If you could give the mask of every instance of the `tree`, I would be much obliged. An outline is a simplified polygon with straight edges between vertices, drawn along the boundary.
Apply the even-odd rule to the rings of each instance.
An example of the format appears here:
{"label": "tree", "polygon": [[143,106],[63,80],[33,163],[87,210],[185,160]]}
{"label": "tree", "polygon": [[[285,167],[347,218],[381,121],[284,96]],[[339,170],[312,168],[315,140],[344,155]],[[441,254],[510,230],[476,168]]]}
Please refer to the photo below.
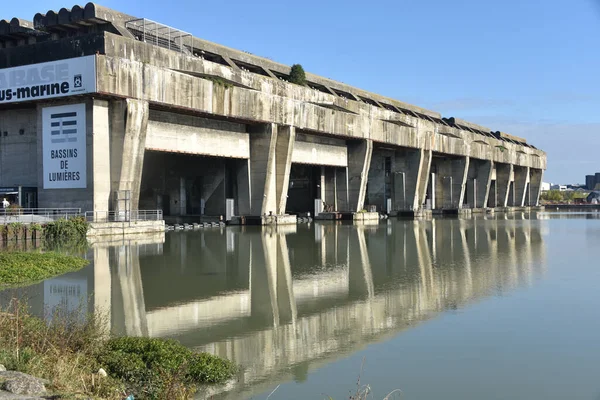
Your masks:
{"label": "tree", "polygon": [[562,193],[558,190],[551,190],[542,194],[542,199],[548,201],[562,201],[563,197]]}
{"label": "tree", "polygon": [[291,68],[291,70],[289,80],[292,83],[300,85],[305,85],[306,81],[305,71],[304,71],[303,67],[299,64],[294,64]]}

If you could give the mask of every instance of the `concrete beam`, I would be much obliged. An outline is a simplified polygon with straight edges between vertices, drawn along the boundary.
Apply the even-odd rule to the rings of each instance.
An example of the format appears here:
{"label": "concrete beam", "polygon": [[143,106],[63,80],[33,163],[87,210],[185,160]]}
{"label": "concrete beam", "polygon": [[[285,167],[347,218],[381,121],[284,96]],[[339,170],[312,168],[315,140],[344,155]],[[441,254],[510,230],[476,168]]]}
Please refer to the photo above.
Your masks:
{"label": "concrete beam", "polygon": [[370,167],[373,148],[373,140],[366,139],[355,142],[348,143],[348,194],[349,202],[348,206],[349,210],[343,211],[359,211],[363,209],[365,199],[368,176],[368,172]]}
{"label": "concrete beam", "polygon": [[[148,102],[133,99],[111,101],[110,114],[110,164],[111,186],[112,191],[131,191],[131,201],[130,205],[132,210],[138,209],[142,173],[149,111]],[[113,208],[117,209],[119,205],[113,203]]]}

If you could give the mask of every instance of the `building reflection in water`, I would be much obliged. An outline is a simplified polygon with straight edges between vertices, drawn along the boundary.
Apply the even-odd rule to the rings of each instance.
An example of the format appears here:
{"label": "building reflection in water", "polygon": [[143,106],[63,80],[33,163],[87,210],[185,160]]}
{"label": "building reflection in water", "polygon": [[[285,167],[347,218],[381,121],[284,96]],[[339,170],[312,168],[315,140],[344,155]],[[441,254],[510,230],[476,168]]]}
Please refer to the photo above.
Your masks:
{"label": "building reflection in water", "polygon": [[[383,340],[447,310],[461,308],[490,296],[499,296],[520,285],[529,285],[543,272],[545,252],[541,231],[543,222],[534,215],[516,214],[509,216],[483,216],[472,219],[444,219],[429,221],[391,221],[377,225],[318,224],[271,228],[247,227],[173,233],[145,241],[95,246],[88,254],[94,265],[77,273],[40,284],[53,286],[65,279],[77,279],[83,293],[91,293],[90,309],[101,307],[108,312],[112,330],[119,334],[176,338],[189,347],[225,357],[243,367],[238,380],[222,389],[224,398],[238,398],[254,394],[291,379],[303,380],[310,370],[358,350],[372,342]],[[56,299],[38,286],[37,291],[47,305],[55,304]]]}

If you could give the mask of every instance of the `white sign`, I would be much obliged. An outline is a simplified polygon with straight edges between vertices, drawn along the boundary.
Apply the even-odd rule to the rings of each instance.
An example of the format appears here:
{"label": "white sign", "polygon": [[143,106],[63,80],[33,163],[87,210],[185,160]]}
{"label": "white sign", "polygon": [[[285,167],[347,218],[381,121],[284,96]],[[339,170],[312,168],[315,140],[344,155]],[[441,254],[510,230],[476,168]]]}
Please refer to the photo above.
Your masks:
{"label": "white sign", "polygon": [[46,319],[50,321],[56,312],[61,313],[64,315],[76,312],[81,309],[82,302],[88,301],[87,292],[87,280],[81,279],[56,278],[44,281],[44,307]]}
{"label": "white sign", "polygon": [[43,108],[42,112],[43,154],[43,173],[44,177],[43,184],[44,189],[82,188],[86,188],[86,109],[85,104],[75,104],[69,105]]}
{"label": "white sign", "polygon": [[96,92],[96,73],[95,56],[90,56],[4,69],[0,69],[0,104],[52,98]]}

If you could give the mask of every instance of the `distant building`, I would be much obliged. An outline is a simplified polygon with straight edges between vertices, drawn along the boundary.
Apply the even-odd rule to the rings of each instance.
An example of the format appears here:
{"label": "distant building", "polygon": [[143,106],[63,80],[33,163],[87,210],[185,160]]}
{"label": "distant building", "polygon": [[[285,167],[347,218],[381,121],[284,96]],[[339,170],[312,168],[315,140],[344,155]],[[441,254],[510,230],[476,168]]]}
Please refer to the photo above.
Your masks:
{"label": "distant building", "polygon": [[562,185],[556,184],[558,185],[551,185],[550,190],[566,191],[567,190],[567,186],[566,185]]}
{"label": "distant building", "polygon": [[594,174],[596,175],[586,175],[586,188],[589,190],[600,190],[600,172],[598,172]]}
{"label": "distant building", "polygon": [[544,192],[549,191],[551,187],[552,184],[548,182],[542,182],[541,187],[541,191]]}
{"label": "distant building", "polygon": [[600,191],[593,191],[587,196],[586,201],[591,204],[600,204]]}

